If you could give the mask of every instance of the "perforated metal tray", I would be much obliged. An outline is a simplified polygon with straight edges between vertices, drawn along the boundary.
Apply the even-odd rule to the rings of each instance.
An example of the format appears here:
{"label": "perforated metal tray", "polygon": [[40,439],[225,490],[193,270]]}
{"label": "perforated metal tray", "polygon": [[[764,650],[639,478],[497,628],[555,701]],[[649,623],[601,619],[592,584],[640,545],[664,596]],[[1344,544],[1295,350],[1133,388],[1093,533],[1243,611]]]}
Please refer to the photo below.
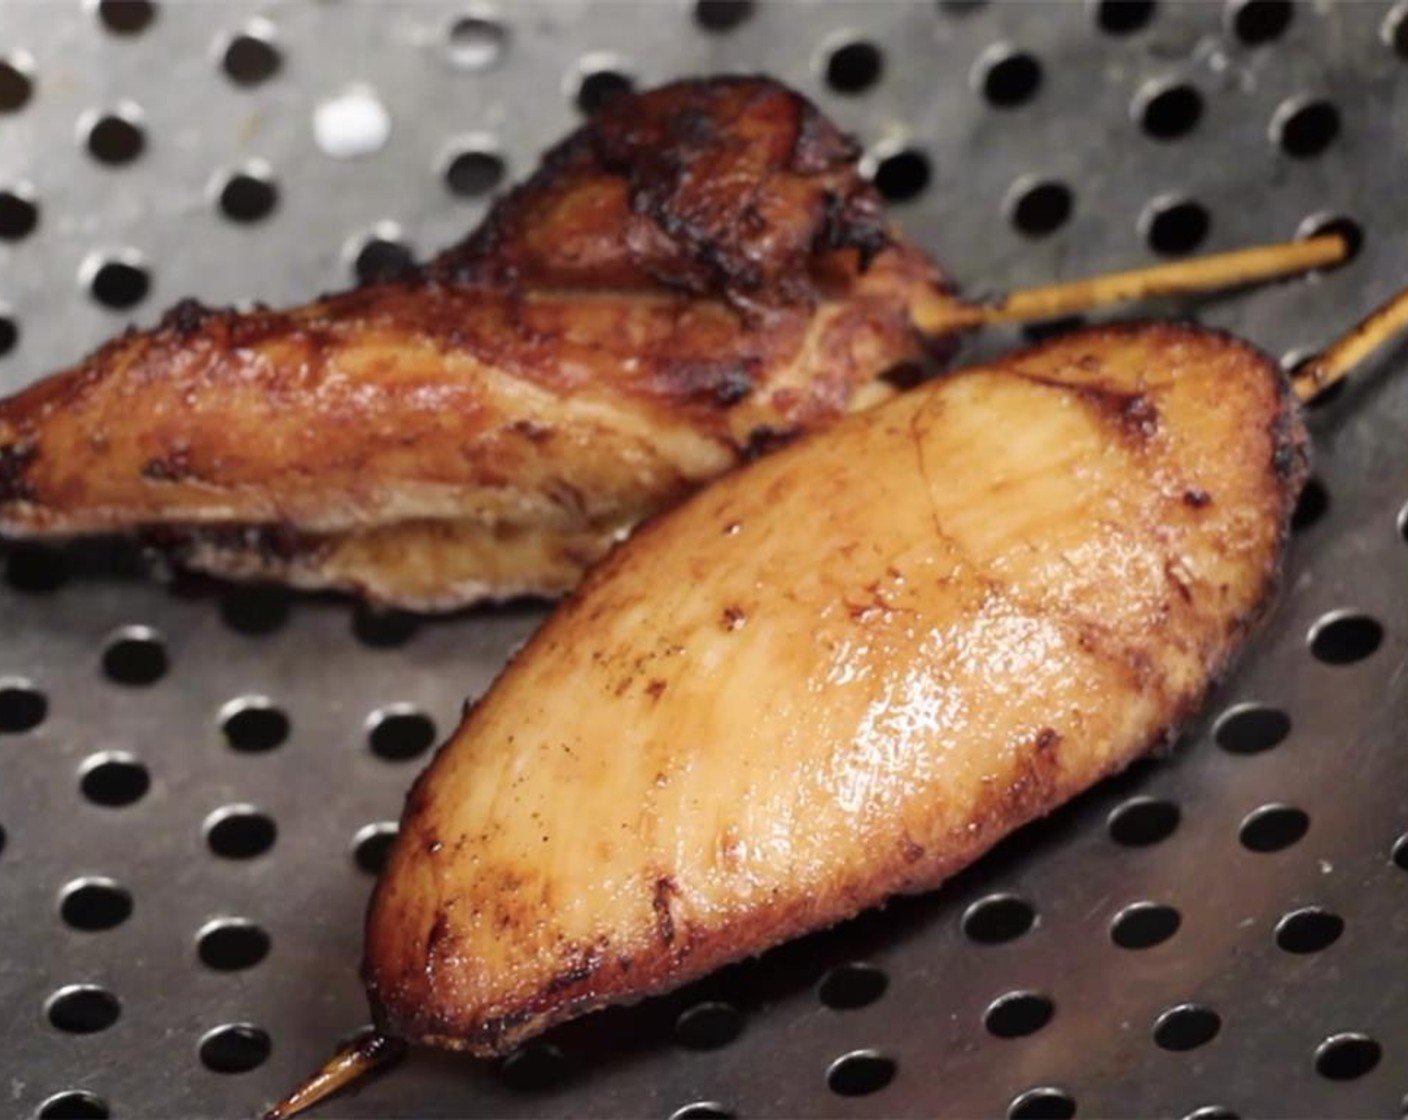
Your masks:
{"label": "perforated metal tray", "polygon": [[[798,85],[862,138],[896,217],[974,292],[1185,253],[1285,238],[1336,217],[1363,232],[1362,252],[1335,273],[1178,308],[1284,354],[1315,346],[1408,278],[1408,25],[1402,4],[834,4],[534,3],[65,4],[5,2],[0,11],[0,386],[11,391],[188,293],[210,301],[294,301],[463,234],[501,182],[528,172],[538,153],[613,85],[723,70],[762,70]],[[501,1065],[426,1053],[323,1113],[347,1116],[1002,1116],[1399,1116],[1408,1092],[1408,542],[1408,370],[1401,352],[1380,362],[1312,416],[1318,463],[1275,620],[1182,744],[1022,834],[942,890],[787,947],[673,996],[584,1021]],[[344,602],[142,578],[132,555],[109,547],[6,554],[0,610],[0,1115],[249,1116],[310,1070],[367,1015],[355,971],[370,873],[424,753],[542,616],[539,608],[484,610],[441,621],[372,616]],[[1021,341],[1001,331],[968,346],[967,358]]]}

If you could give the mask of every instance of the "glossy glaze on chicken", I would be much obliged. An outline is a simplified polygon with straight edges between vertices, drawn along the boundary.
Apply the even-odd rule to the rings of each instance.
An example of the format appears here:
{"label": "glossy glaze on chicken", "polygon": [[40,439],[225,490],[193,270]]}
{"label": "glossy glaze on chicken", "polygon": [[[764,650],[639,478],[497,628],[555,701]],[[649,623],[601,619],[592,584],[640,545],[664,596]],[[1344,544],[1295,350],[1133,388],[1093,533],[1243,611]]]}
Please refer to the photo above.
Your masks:
{"label": "glossy glaze on chicken", "polygon": [[608,558],[533,637],[417,782],[368,918],[365,974],[380,1027],[410,1040],[493,1055],[565,1018],[660,991],[906,892],[931,889],[1023,823],[1044,814],[1176,733],[1230,663],[1271,600],[1306,464],[1300,413],[1279,368],[1244,342],[1196,327],[1155,325],[1086,331],[928,384],[733,473],[644,528]]}

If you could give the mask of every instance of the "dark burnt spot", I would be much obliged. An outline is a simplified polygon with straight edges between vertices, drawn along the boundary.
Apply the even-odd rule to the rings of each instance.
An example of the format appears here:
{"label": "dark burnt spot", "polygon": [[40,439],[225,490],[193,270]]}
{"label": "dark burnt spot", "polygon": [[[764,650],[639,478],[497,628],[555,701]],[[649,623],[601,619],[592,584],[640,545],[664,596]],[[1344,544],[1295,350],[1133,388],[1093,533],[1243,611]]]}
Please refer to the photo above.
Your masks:
{"label": "dark burnt spot", "polygon": [[1146,394],[1140,393],[1131,397],[1122,410],[1121,414],[1126,426],[1147,439],[1157,433],[1159,422],[1158,410],[1153,401]]}
{"label": "dark burnt spot", "polygon": [[1061,734],[1052,728],[1044,727],[1038,733],[1035,740],[1036,749],[1041,752],[1053,750],[1061,743]]}
{"label": "dark burnt spot", "polygon": [[788,445],[802,433],[800,428],[779,429],[768,425],[760,425],[751,431],[741,449],[741,456],[745,462],[751,462]]}
{"label": "dark burnt spot", "polygon": [[1190,488],[1185,491],[1182,497],[1184,504],[1191,508],[1201,509],[1211,504],[1212,498],[1208,492],[1200,488]]}
{"label": "dark burnt spot", "polygon": [[745,624],[747,617],[745,612],[739,607],[730,605],[725,608],[722,613],[722,622],[724,630],[731,631],[739,629]]}
{"label": "dark burnt spot", "polygon": [[540,445],[548,441],[553,435],[553,428],[525,419],[512,422],[509,430],[535,444]]}
{"label": "dark burnt spot", "polygon": [[652,906],[655,914],[657,939],[664,945],[673,945],[676,932],[671,906],[672,897],[678,892],[674,879],[668,876],[656,878],[653,891]]}
{"label": "dark burnt spot", "polygon": [[667,686],[666,682],[662,679],[657,678],[650,681],[646,688],[646,692],[652,699],[657,700],[665,693]]}
{"label": "dark burnt spot", "polygon": [[719,405],[726,407],[736,404],[748,396],[753,391],[753,381],[743,369],[739,367],[725,375],[716,385],[713,393],[714,399]]}
{"label": "dark burnt spot", "polygon": [[0,447],[0,504],[36,500],[36,492],[26,478],[28,470],[38,457],[38,448],[29,443],[12,443]]}
{"label": "dark burnt spot", "polygon": [[[497,1052],[504,1050],[507,1041],[524,1024],[535,1018],[538,1013],[534,1008],[525,1008],[484,1020],[465,1035],[466,1044],[488,1051]],[[441,1030],[427,1029],[405,1032],[409,1034],[465,1034],[456,1023],[448,1022]],[[428,1022],[425,1027],[432,1028]]]}
{"label": "dark burnt spot", "polygon": [[164,313],[158,325],[158,330],[167,330],[181,337],[187,337],[200,331],[209,320],[218,316],[218,312],[195,299],[187,297],[177,302]]}
{"label": "dark burnt spot", "polygon": [[164,455],[152,457],[145,462],[141,469],[142,476],[148,480],[162,482],[179,482],[192,477],[195,473],[191,466],[189,449],[182,447],[174,450]]}
{"label": "dark burnt spot", "polygon": [[910,864],[918,862],[925,854],[925,848],[906,833],[902,836],[901,847],[901,856],[905,863]]}
{"label": "dark burnt spot", "polygon": [[553,995],[580,984],[589,979],[599,971],[603,962],[603,954],[600,947],[594,946],[576,951],[573,959],[549,979],[542,989],[544,995]]}
{"label": "dark burnt spot", "polygon": [[444,910],[438,911],[427,935],[425,952],[428,968],[432,965],[435,957],[439,951],[441,944],[450,935],[450,919],[448,913]]}

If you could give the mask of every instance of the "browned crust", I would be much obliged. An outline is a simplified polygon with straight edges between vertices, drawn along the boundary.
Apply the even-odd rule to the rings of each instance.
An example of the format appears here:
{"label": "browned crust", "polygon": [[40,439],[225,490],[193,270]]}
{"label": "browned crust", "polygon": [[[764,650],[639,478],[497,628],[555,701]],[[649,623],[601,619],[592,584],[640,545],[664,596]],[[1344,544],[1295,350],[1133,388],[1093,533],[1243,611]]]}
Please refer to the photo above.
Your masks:
{"label": "browned crust", "polygon": [[[598,1008],[667,991],[763,949],[842,921],[892,894],[932,890],[1014,830],[1051,811],[1080,791],[1061,771],[1059,734],[1049,727],[1038,731],[1007,781],[994,786],[989,800],[970,817],[971,828],[948,836],[938,852],[908,842],[899,860],[850,885],[847,898],[821,903],[809,899],[753,910],[712,928],[697,925],[671,908],[672,886],[668,877],[655,878],[650,888],[656,919],[656,945],[635,957],[611,954],[601,946],[561,945],[562,968],[528,996],[496,1008],[453,1008],[425,998],[433,972],[399,973],[394,949],[382,960],[382,948],[414,935],[413,924],[386,912],[387,880],[379,883],[368,910],[367,951],[363,971],[374,1016],[381,1029],[432,1045],[493,1056],[550,1027]],[[1272,562],[1266,567],[1252,608],[1229,620],[1209,660],[1202,690],[1172,706],[1168,721],[1138,750],[1115,761],[1111,773],[1142,753],[1169,743],[1233,665],[1247,638],[1274,603],[1294,505],[1308,472],[1307,438],[1298,404],[1277,365],[1255,348],[1229,335],[1183,324],[1126,324],[1088,330],[1078,337],[1092,348],[1140,334],[1164,346],[1211,338],[1241,354],[1247,376],[1261,376],[1271,388],[1265,412],[1246,418],[1249,426],[1264,426],[1270,449],[1256,506],[1277,526]],[[408,798],[401,843],[416,844],[432,766],[419,780]],[[620,552],[600,565],[562,611],[583,609],[595,581],[608,580],[624,558]],[[1129,409],[1099,390],[1081,394],[1122,429]],[[1019,375],[1024,360],[1072,341],[1068,336],[1002,360],[1001,367]],[[555,640],[550,627],[541,630],[514,658],[533,658],[539,646]],[[1145,680],[1151,667],[1138,663],[1137,651],[1128,651],[1133,677]],[[641,539],[667,523],[659,518],[640,530]],[[1187,504],[1194,509],[1208,508],[1205,493]],[[1139,416],[1135,428],[1140,439],[1149,417]]]}
{"label": "browned crust", "polygon": [[[875,191],[858,173],[855,146],[799,94],[762,77],[683,81],[616,102],[557,146],[530,180],[494,206],[481,229],[422,268],[290,311],[216,309],[183,299],[151,331],[125,333],[71,369],[0,402],[0,532],[20,536],[215,524],[239,535],[262,525],[285,540],[413,517],[478,516],[478,509],[391,509],[415,488],[484,493],[487,503],[574,480],[594,513],[631,521],[790,433],[824,427],[848,411],[855,391],[896,365],[942,355],[913,328],[908,309],[917,293],[947,292],[947,281],[921,253],[890,236]],[[580,402],[604,406],[589,424],[541,415]],[[526,416],[520,383],[539,412]],[[633,479],[621,462],[644,459]]]}

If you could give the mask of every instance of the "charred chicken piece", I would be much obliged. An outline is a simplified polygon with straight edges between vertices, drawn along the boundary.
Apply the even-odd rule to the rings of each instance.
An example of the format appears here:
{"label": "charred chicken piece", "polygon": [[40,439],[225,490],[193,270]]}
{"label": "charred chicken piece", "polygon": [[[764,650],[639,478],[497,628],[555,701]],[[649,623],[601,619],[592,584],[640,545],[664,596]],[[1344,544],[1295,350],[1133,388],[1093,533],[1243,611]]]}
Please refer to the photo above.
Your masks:
{"label": "charred chicken piece", "polygon": [[122,336],[73,368],[0,403],[0,535],[29,536],[135,531],[190,566],[223,575],[350,591],[414,608],[445,608],[523,593],[559,594],[639,520],[750,456],[886,395],[881,373],[924,358],[928,346],[909,316],[910,305],[957,306],[940,271],[887,230],[878,195],[857,173],[857,149],[803,97],[765,78],[732,78],[678,83],[615,102],[549,153],[535,176],[498,203],[477,232],[421,269],[293,310],[237,312],[181,303],[154,330]]}

